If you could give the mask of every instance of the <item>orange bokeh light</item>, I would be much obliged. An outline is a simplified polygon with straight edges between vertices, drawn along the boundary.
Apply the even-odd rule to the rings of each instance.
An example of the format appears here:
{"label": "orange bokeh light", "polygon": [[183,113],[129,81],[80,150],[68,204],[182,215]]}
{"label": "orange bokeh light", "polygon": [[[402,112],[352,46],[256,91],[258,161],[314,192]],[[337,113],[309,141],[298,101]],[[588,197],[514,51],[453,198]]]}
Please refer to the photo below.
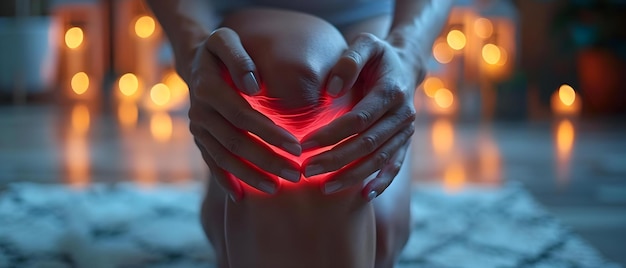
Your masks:
{"label": "orange bokeh light", "polygon": [[169,114],[163,112],[159,112],[152,115],[150,121],[150,130],[153,137],[156,141],[161,142],[165,142],[169,141],[172,135],[173,127],[172,120]]}
{"label": "orange bokeh light", "polygon": [[442,156],[449,154],[451,152],[454,145],[454,131],[452,123],[448,120],[440,118],[433,123],[432,129],[432,133],[431,137],[432,141],[433,149],[436,154]]}
{"label": "orange bokeh light", "polygon": [[444,83],[441,79],[437,77],[432,76],[427,78],[426,78],[423,83],[423,88],[425,95],[432,98],[438,90],[444,87]]}
{"label": "orange bokeh light", "polygon": [[138,92],[139,86],[139,80],[137,76],[135,74],[131,73],[126,73],[119,78],[118,82],[118,86],[121,93],[125,96],[131,96]]}
{"label": "orange bokeh light", "polygon": [[90,114],[88,109],[84,104],[79,104],[74,106],[71,113],[71,124],[73,132],[77,134],[83,135],[89,130],[90,124]]}
{"label": "orange bokeh light", "polygon": [[84,72],[78,72],[72,76],[70,83],[72,89],[74,93],[78,95],[82,95],[83,94],[88,90],[90,81],[89,80],[89,76]]}
{"label": "orange bokeh light", "polygon": [[121,126],[125,128],[131,128],[135,126],[137,122],[138,116],[138,109],[136,104],[132,102],[127,101],[125,102],[120,102],[118,106],[117,112],[118,118],[119,121]]}
{"label": "orange bokeh light", "polygon": [[467,39],[465,35],[462,31],[458,30],[451,30],[447,35],[446,39],[449,46],[451,48],[455,50],[461,50],[465,47],[467,43]]}
{"label": "orange bokeh light", "polygon": [[481,38],[486,39],[490,37],[493,33],[493,26],[492,22],[488,19],[484,18],[479,18],[474,21],[474,29],[477,36]]}
{"label": "orange bokeh light", "polygon": [[75,49],[77,48],[83,43],[84,39],[84,35],[83,30],[79,27],[72,27],[66,31],[64,38],[66,46],[71,49]]}
{"label": "orange bokeh light", "polygon": [[447,108],[451,107],[454,101],[454,96],[450,90],[446,88],[440,88],[435,92],[434,97],[435,103],[441,108],[447,109]]}
{"label": "orange bokeh light", "polygon": [[158,83],[152,87],[150,91],[150,95],[152,102],[159,106],[163,106],[165,105],[170,101],[171,97],[171,93],[170,88],[166,85],[162,83]]}
{"label": "orange bokeh light", "polygon": [[560,87],[558,93],[559,94],[559,98],[563,104],[567,106],[571,106],[574,102],[576,98],[576,94],[574,90],[570,85],[565,84],[561,86]]}
{"label": "orange bokeh light", "polygon": [[445,42],[441,41],[437,42],[433,45],[433,55],[434,57],[439,63],[446,64],[452,61],[454,57],[454,52]]}
{"label": "orange bokeh light", "polygon": [[147,38],[151,36],[155,31],[156,27],[156,23],[155,20],[151,17],[146,15],[138,18],[135,23],[134,27],[135,33],[138,37],[143,38]]}
{"label": "orange bokeh light", "polygon": [[457,162],[454,162],[447,167],[444,172],[444,188],[450,193],[454,193],[460,191],[464,187],[466,180],[466,176],[464,168],[462,164]]}

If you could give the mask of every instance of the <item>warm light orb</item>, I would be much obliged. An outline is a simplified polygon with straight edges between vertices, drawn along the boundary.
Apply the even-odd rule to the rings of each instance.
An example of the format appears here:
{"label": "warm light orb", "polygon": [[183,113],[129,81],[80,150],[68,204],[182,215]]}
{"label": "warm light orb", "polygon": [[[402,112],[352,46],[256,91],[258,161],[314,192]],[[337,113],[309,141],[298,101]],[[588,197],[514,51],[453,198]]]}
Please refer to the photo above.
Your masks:
{"label": "warm light orb", "polygon": [[150,122],[150,130],[152,135],[154,139],[160,142],[164,142],[168,141],[171,137],[172,133],[172,120],[168,113],[163,112],[159,112],[161,113],[156,113],[152,115]]}
{"label": "warm light orb", "polygon": [[459,50],[463,49],[466,45],[467,41],[465,34],[459,30],[453,30],[448,33],[447,38],[447,42],[450,47],[455,50]]}
{"label": "warm light orb", "polygon": [[444,87],[444,83],[443,82],[440,78],[432,76],[425,79],[423,83],[423,88],[425,95],[432,98],[438,90]]}
{"label": "warm light orb", "polygon": [[79,95],[81,95],[85,93],[89,87],[89,79],[88,75],[84,72],[79,72],[74,75],[71,79],[71,87],[74,92]]}
{"label": "warm light orb", "polygon": [[454,193],[460,191],[464,186],[466,181],[466,177],[464,168],[461,163],[453,163],[447,167],[444,173],[444,184],[445,190],[450,193]]}
{"label": "warm light orb", "polygon": [[484,18],[480,18],[474,21],[474,29],[477,36],[484,39],[491,37],[493,33],[493,25],[489,19]]}
{"label": "warm light orb", "polygon": [[162,106],[166,104],[170,101],[171,95],[171,94],[170,90],[168,86],[162,83],[158,83],[151,88],[150,93],[151,100],[158,106]]}
{"label": "warm light orb", "polygon": [[83,43],[84,39],[84,35],[83,30],[79,27],[73,27],[69,29],[68,29],[65,34],[65,43],[67,47],[71,49],[75,49],[77,48]]}
{"label": "warm light orb", "polygon": [[152,17],[146,15],[146,16],[139,17],[135,23],[135,34],[141,38],[147,38],[151,36],[155,31],[156,27],[156,23]]}
{"label": "warm light orb", "polygon": [[559,123],[557,129],[557,149],[560,156],[567,156],[571,153],[573,146],[575,137],[575,133],[573,125],[570,120],[564,120]]}
{"label": "warm light orb", "polygon": [[135,126],[137,122],[138,116],[138,109],[136,104],[135,103],[126,101],[127,102],[122,102],[119,104],[117,112],[118,112],[118,119],[121,126],[125,128],[131,128]]}
{"label": "warm light orb", "polygon": [[80,104],[73,107],[71,114],[71,122],[72,130],[77,134],[83,135],[88,131],[90,124],[90,115],[89,110],[84,104]]}
{"label": "warm light orb", "polygon": [[436,104],[440,107],[445,109],[450,107],[453,104],[454,100],[454,96],[450,90],[445,88],[439,88],[434,95],[434,99]]}
{"label": "warm light orb", "polygon": [[433,150],[436,154],[440,156],[444,156],[451,152],[453,148],[454,144],[454,131],[452,123],[448,120],[443,119],[439,118],[433,123],[431,141],[432,139]]}
{"label": "warm light orb", "polygon": [[576,94],[574,90],[570,85],[565,84],[561,86],[560,87],[558,93],[559,94],[559,98],[563,104],[567,106],[571,106],[574,102],[576,98]]}
{"label": "warm light orb", "polygon": [[139,87],[139,81],[136,75],[132,73],[126,73],[120,77],[118,83],[119,89],[122,94],[126,96],[131,96],[137,92]]}
{"label": "warm light orb", "polygon": [[497,64],[501,59],[501,51],[499,47],[493,44],[487,44],[483,46],[482,51],[482,56],[485,62],[489,64]]}
{"label": "warm light orb", "polygon": [[454,57],[454,51],[444,42],[437,42],[433,47],[433,55],[436,60],[440,63],[445,64],[451,62]]}

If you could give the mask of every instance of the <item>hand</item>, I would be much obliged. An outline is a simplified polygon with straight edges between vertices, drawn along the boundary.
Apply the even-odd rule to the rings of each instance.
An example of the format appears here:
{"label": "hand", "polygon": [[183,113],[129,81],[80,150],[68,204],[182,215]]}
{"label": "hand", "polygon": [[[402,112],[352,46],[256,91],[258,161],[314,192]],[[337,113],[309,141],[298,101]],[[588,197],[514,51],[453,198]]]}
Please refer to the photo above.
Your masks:
{"label": "hand", "polygon": [[236,201],[244,197],[240,182],[236,177],[252,187],[269,194],[274,194],[277,189],[277,182],[262,170],[294,182],[300,180],[300,169],[298,164],[279,155],[268,146],[258,142],[250,133],[254,134],[269,143],[297,156],[301,154],[301,147],[298,140],[286,130],[276,125],[267,117],[252,108],[224,78],[229,74],[238,89],[249,95],[258,94],[259,88],[255,75],[256,69],[252,60],[244,49],[237,34],[229,28],[220,28],[213,32],[197,49],[190,77],[190,92],[191,104],[189,112],[190,130],[205,162],[210,167],[213,179]]}
{"label": "hand", "polygon": [[304,138],[301,146],[305,150],[332,145],[348,138],[331,149],[307,159],[303,164],[305,177],[339,170],[322,185],[324,193],[331,194],[363,182],[368,176],[379,170],[378,175],[363,188],[362,194],[367,200],[371,200],[382,193],[390,184],[399,171],[414,131],[415,109],[413,101],[415,87],[423,80],[425,72],[420,63],[416,69],[404,61],[408,56],[403,55],[402,51],[371,34],[364,33],[358,36],[330,72],[327,93],[332,96],[340,96],[350,89],[363,90],[364,97],[350,111],[329,124]]}

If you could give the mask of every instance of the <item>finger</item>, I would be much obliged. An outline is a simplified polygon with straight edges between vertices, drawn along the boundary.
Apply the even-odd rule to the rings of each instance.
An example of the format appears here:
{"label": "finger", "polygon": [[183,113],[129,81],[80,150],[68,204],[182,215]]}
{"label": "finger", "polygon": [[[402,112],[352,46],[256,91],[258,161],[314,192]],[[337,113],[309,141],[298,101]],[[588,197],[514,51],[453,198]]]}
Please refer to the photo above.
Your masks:
{"label": "finger", "polygon": [[343,95],[345,92],[353,86],[367,62],[375,55],[380,53],[382,47],[380,39],[371,33],[360,33],[355,39],[347,50],[343,54],[335,65],[331,70],[329,74],[329,78],[326,89],[329,95],[335,97]]}
{"label": "finger", "polygon": [[331,194],[350,187],[358,183],[362,183],[364,179],[386,165],[390,159],[410,138],[414,131],[414,127],[412,123],[396,136],[388,141],[379,149],[364,159],[349,166],[335,174],[327,181],[323,184],[323,188],[322,190],[324,194]]}
{"label": "finger", "polygon": [[210,53],[204,53],[199,56],[198,68],[194,70],[191,94],[193,94],[189,114],[191,121],[200,121],[204,120],[202,114],[202,106],[210,106],[222,115],[226,120],[239,129],[245,130],[253,133],[268,143],[280,148],[288,152],[293,155],[299,156],[302,151],[299,141],[291,133],[275,124],[270,118],[253,109],[247,101],[227,84],[218,74],[219,72],[215,70],[216,59]]}
{"label": "finger", "polygon": [[364,188],[362,191],[362,195],[366,200],[370,201],[377,197],[385,191],[392,182],[399,172],[405,159],[406,153],[409,147],[411,139],[410,139],[405,142],[405,145],[400,148],[392,158],[389,163],[383,166],[375,178],[370,181]]}
{"label": "finger", "polygon": [[210,132],[215,139],[219,141],[221,145],[233,154],[245,159],[260,168],[268,172],[293,182],[299,182],[301,175],[300,168],[298,164],[284,157],[273,151],[270,147],[243,131],[236,129],[219,114],[215,112],[205,108],[204,115],[205,120],[200,120],[197,124]]}
{"label": "finger", "polygon": [[203,159],[210,169],[211,173],[211,179],[218,183],[218,184],[227,194],[234,202],[237,202],[243,198],[243,191],[241,186],[238,180],[229,175],[226,171],[218,167],[214,160],[210,156],[204,147],[199,140],[194,138],[194,141],[198,147],[201,153]]}
{"label": "finger", "polygon": [[255,75],[256,69],[255,65],[251,58],[244,48],[237,33],[229,28],[223,27],[217,29],[211,33],[206,43],[206,48],[212,53],[217,56],[222,63],[226,66],[236,86],[248,95],[254,95],[260,92],[260,88],[257,79]]}
{"label": "finger", "polygon": [[352,137],[329,150],[305,160],[304,165],[304,176],[308,177],[328,172],[337,170],[354,161],[370,154],[376,150],[395,134],[399,132],[415,120],[415,109],[411,107],[404,107],[393,114],[385,116],[376,124],[364,132]]}
{"label": "finger", "polygon": [[404,91],[381,80],[381,83],[375,86],[372,91],[368,94],[354,106],[352,110],[336,119],[329,124],[304,137],[302,141],[302,149],[307,150],[332,145],[353,135],[364,131],[377,121],[386,113],[395,106],[411,97]]}
{"label": "finger", "polygon": [[[218,167],[230,173],[243,182],[258,190],[266,193],[272,195],[276,193],[278,186],[277,182],[263,171],[251,165],[229,153],[214,137],[207,133],[200,132],[200,134],[194,134],[206,150],[210,157]],[[194,133],[199,133],[198,126],[192,126],[194,129]]]}

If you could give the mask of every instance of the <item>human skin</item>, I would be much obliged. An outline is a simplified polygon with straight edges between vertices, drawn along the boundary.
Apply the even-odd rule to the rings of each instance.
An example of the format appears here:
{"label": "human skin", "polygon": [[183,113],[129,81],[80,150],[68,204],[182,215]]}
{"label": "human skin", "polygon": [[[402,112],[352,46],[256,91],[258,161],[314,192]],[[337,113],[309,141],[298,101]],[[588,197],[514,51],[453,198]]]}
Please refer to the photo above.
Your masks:
{"label": "human skin", "polygon": [[[276,195],[270,196],[249,187],[244,187],[245,198],[236,203],[226,197],[220,187],[210,187],[202,211],[203,226],[217,253],[221,267],[375,267],[390,267],[408,238],[409,205],[409,176],[405,172],[388,194],[371,203],[360,196],[361,187],[357,186],[333,195],[324,195],[319,189],[327,174],[295,183],[278,179],[281,185]],[[301,120],[311,116],[319,118],[330,112],[345,111],[359,99],[358,94],[348,94],[336,99],[329,99],[323,90],[324,79],[337,58],[347,46],[341,33],[325,21],[305,14],[283,11],[258,9],[237,12],[227,17],[222,24],[238,32],[244,46],[257,65],[259,72],[264,78],[262,96],[246,98],[251,101],[269,96],[275,99],[268,104],[282,115],[267,114],[270,118],[285,117],[291,118],[300,113],[302,107],[307,111],[319,109],[319,113],[309,113],[297,119]],[[284,127],[293,131],[296,138],[308,134],[304,125],[297,129],[289,126],[299,123],[287,120]],[[293,158],[297,162],[304,160],[308,155]],[[321,123],[328,123],[334,117],[329,117]],[[333,100],[329,106],[324,100]],[[281,26],[281,31],[274,30]]]}
{"label": "human skin", "polygon": [[[352,87],[362,73],[370,73],[369,77],[379,77],[368,84],[369,92],[349,113],[300,141],[252,109],[239,95],[224,89],[233,88],[218,77],[220,63],[224,64],[231,75],[237,90],[253,96],[258,90],[257,80],[263,80],[256,70],[255,64],[241,45],[237,33],[226,27],[215,30],[215,16],[203,0],[147,0],[175,49],[177,71],[190,86],[190,129],[205,161],[212,171],[212,179],[234,199],[242,199],[242,182],[270,194],[274,194],[277,185],[263,171],[291,180],[298,180],[297,167],[286,158],[253,143],[254,137],[241,135],[241,131],[253,133],[268,143],[275,145],[294,155],[313,149],[344,142],[329,151],[312,157],[306,161],[301,169],[306,177],[338,170],[350,164],[349,168],[343,169],[322,190],[328,194],[362,183],[364,178],[380,170],[377,176],[363,187],[361,194],[368,201],[381,194],[391,184],[403,163],[413,129],[412,121],[415,111],[412,100],[414,88],[422,81],[425,71],[423,63],[430,53],[430,48],[447,17],[452,0],[396,0],[390,23],[381,28],[368,20],[342,26],[341,30],[350,45],[334,66],[326,82],[330,95],[342,95]],[[237,174],[249,181],[233,180],[226,176],[228,172]],[[229,139],[237,135],[243,146],[231,146]]]}

